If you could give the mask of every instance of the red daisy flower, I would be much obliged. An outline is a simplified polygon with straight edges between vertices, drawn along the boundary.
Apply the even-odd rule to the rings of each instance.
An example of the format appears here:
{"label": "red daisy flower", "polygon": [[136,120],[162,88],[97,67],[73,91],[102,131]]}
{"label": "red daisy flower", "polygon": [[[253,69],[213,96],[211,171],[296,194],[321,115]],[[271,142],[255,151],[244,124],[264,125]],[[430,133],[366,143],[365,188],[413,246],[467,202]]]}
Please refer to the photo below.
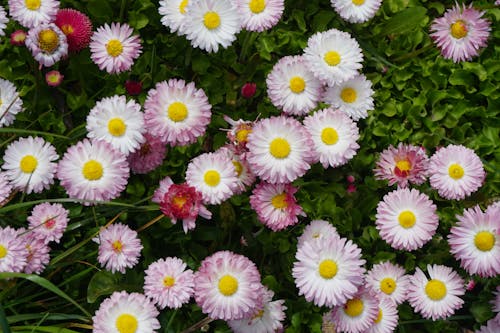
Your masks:
{"label": "red daisy flower", "polygon": [[74,9],[62,9],[58,11],[56,18],[55,24],[63,31],[67,38],[68,46],[68,50],[71,52],[77,52],[85,48],[89,45],[92,32],[92,23],[88,16]]}

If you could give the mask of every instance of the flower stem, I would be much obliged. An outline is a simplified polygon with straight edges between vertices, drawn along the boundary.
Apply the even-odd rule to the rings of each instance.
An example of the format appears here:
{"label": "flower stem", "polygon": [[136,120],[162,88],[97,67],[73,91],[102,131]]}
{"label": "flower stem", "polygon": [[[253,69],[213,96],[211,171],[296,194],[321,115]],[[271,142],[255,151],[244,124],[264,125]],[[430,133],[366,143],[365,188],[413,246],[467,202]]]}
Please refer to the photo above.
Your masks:
{"label": "flower stem", "polygon": [[188,333],[196,331],[213,321],[215,319],[208,317],[206,317],[197,323],[183,331],[180,333]]}
{"label": "flower stem", "polygon": [[140,232],[144,230],[160,220],[166,215],[162,214],[161,214],[144,225],[140,227],[135,231]]}

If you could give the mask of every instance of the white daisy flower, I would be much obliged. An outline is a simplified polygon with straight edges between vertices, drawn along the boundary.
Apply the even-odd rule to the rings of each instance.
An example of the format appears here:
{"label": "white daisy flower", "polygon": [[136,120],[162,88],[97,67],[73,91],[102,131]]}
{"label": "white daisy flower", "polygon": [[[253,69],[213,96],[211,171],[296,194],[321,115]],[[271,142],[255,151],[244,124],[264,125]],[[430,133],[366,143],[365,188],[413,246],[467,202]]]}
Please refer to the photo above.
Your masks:
{"label": "white daisy flower", "polygon": [[145,140],[143,133],[145,131],[143,114],[140,110],[141,106],[133,100],[127,101],[125,96],[120,96],[116,95],[98,101],[92,109],[87,117],[87,123],[86,127],[88,132],[87,137],[108,142],[116,149],[126,155],[138,149]]}
{"label": "white daisy flower", "polygon": [[337,13],[345,20],[351,23],[362,23],[367,21],[374,17],[380,6],[383,0],[331,0],[331,4]]}
{"label": "white daisy flower", "polygon": [[238,9],[243,28],[249,31],[261,32],[271,28],[277,24],[283,14],[284,8],[284,0],[237,0],[236,5]]}
{"label": "white daisy flower", "polygon": [[393,333],[398,323],[399,316],[397,306],[391,300],[386,298],[382,298],[379,303],[378,308],[378,314],[376,318],[371,326],[365,333]]}
{"label": "white daisy flower", "polygon": [[25,27],[30,28],[38,26],[43,23],[53,22],[56,17],[60,4],[59,0],[9,0],[9,13],[11,17]]}
{"label": "white daisy flower", "polygon": [[297,239],[298,243],[297,244],[297,248],[299,248],[306,242],[319,238],[329,237],[340,238],[340,236],[337,232],[336,228],[331,224],[327,221],[323,220],[312,220],[304,229],[301,235]]}
{"label": "white daisy flower", "polygon": [[187,184],[196,188],[202,195],[204,203],[213,204],[219,204],[233,195],[238,188],[238,180],[236,170],[230,158],[226,154],[206,153],[193,159],[188,165],[186,173],[186,180]]}
{"label": "white daisy flower", "polygon": [[359,73],[357,72],[362,66],[363,55],[358,43],[349,33],[333,29],[323,32],[318,32],[309,38],[307,47],[304,50],[304,56],[306,61],[306,65],[310,68],[316,77],[331,86],[352,78]]}
{"label": "white daisy flower", "polygon": [[4,30],[6,28],[6,24],[7,24],[9,20],[7,16],[6,12],[3,6],[0,6],[0,36],[4,36],[5,35]]}
{"label": "white daisy flower", "polygon": [[172,33],[176,32],[181,35],[183,34],[182,31],[185,20],[186,8],[189,3],[189,0],[161,0],[159,3],[159,13],[162,17],[161,22],[164,26],[168,27]]}
{"label": "white daisy flower", "polygon": [[38,137],[31,137],[26,138],[21,138],[9,144],[6,150],[3,158],[4,162],[2,166],[13,188],[26,192],[28,194],[33,193],[39,193],[48,188],[54,183],[54,175],[58,164],[53,162],[59,158],[54,147],[49,143]]}
{"label": "white daisy flower", "polygon": [[332,315],[333,321],[336,325],[336,329],[340,332],[358,333],[365,332],[374,322],[377,318],[378,314],[378,307],[379,301],[377,297],[373,294],[371,290],[361,287],[356,294],[351,298],[349,298],[345,304],[336,306],[332,310]]}
{"label": "white daisy flower", "polygon": [[186,22],[183,29],[187,39],[191,41],[192,46],[211,52],[217,52],[220,46],[227,49],[236,38],[236,34],[241,30],[239,16],[236,8],[231,0],[200,0],[196,1],[190,1],[186,9]]}
{"label": "white daisy flower", "polygon": [[58,26],[53,23],[48,24],[42,24],[29,30],[25,42],[26,46],[31,52],[34,58],[39,62],[40,66],[50,67],[60,60],[60,59],[68,54],[68,45],[66,36],[62,30],[60,30]]}
{"label": "white daisy flower", "polygon": [[374,265],[372,268],[367,274],[366,279],[366,285],[370,287],[374,291],[379,294],[380,298],[388,298],[396,304],[398,305],[404,302],[406,299],[407,292],[410,281],[410,277],[406,275],[406,271],[401,266],[393,264],[389,262],[385,262]]}
{"label": "white daisy flower", "polygon": [[322,90],[322,84],[305,65],[303,56],[285,56],[278,61],[268,75],[266,81],[268,95],[273,105],[290,115],[295,115],[300,116],[306,114],[317,106],[317,104],[321,98]]}
{"label": "white daisy flower", "polygon": [[359,137],[359,131],[356,123],[340,111],[335,111],[329,108],[318,111],[304,119],[304,125],[306,129],[310,134],[313,142],[313,152],[315,155],[315,160],[319,160],[324,168],[333,167],[337,167],[345,164],[355,156],[360,146],[356,141]]}
{"label": "white daisy flower", "polygon": [[367,111],[375,109],[372,96],[374,92],[371,88],[372,86],[371,81],[367,80],[364,75],[360,74],[350,79],[330,87],[328,87],[324,96],[324,102],[332,105],[332,107],[336,108],[349,115],[355,121],[366,118],[368,115]]}
{"label": "white daisy flower", "polygon": [[7,126],[13,123],[17,114],[23,111],[23,103],[16,89],[15,85],[11,82],[0,78],[0,127]]}

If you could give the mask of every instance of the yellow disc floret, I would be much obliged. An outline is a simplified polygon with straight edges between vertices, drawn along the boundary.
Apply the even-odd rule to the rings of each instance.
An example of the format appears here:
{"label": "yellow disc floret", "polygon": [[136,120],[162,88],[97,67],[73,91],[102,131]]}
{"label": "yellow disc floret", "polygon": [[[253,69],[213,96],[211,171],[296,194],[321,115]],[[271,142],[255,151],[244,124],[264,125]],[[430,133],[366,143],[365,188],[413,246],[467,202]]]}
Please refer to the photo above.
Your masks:
{"label": "yellow disc floret", "polygon": [[218,28],[220,25],[220,17],[218,13],[212,11],[208,11],[204,16],[204,24],[207,29],[212,30]]}
{"label": "yellow disc floret", "polygon": [[59,44],[59,38],[56,32],[50,29],[46,29],[39,32],[38,39],[39,48],[45,52],[50,54],[54,52],[57,48]]}
{"label": "yellow disc floret", "polygon": [[490,251],[493,247],[495,245],[496,239],[494,234],[488,231],[482,231],[477,233],[474,239],[474,243],[477,248],[483,252]]}
{"label": "yellow disc floret", "polygon": [[242,165],[239,161],[233,160],[232,162],[235,168],[236,174],[237,172],[237,177],[241,177],[240,176],[243,170],[243,166]]}
{"label": "yellow disc floret", "polygon": [[330,66],[335,66],[339,64],[341,60],[341,57],[339,53],[335,51],[328,51],[324,56],[324,61]]}
{"label": "yellow disc floret", "polygon": [[220,292],[225,296],[230,296],[234,294],[238,289],[238,283],[237,279],[230,275],[225,275],[219,279],[218,287]]}
{"label": "yellow disc floret", "polygon": [[115,323],[116,329],[117,329],[119,333],[134,333],[137,331],[138,325],[138,321],[136,317],[130,314],[125,313],[118,316]]}
{"label": "yellow disc floret", "polygon": [[302,78],[298,76],[294,76],[296,77],[292,77],[289,82],[289,86],[291,91],[297,94],[303,92],[305,89],[306,84],[303,78]]}
{"label": "yellow disc floret", "polygon": [[4,258],[8,253],[8,252],[7,248],[0,244],[0,259]]}
{"label": "yellow disc floret", "polygon": [[449,166],[448,172],[450,177],[456,180],[458,180],[462,178],[464,174],[464,171],[462,167],[458,164],[455,163]]}
{"label": "yellow disc floret", "polygon": [[112,247],[115,252],[119,253],[121,252],[123,247],[123,243],[119,240],[117,240],[112,243]]}
{"label": "yellow disc floret", "polygon": [[287,207],[288,205],[286,201],[286,194],[284,193],[280,193],[282,194],[275,195],[271,200],[272,205],[277,209],[282,209]]}
{"label": "yellow disc floret", "polygon": [[332,145],[336,143],[337,143],[339,136],[338,138],[338,133],[335,129],[330,127],[327,127],[323,129],[321,133],[321,141],[327,145]]}
{"label": "yellow disc floret", "polygon": [[68,24],[63,24],[61,27],[61,29],[65,35],[69,35],[73,33],[74,31],[74,29],[72,25]]}
{"label": "yellow disc floret", "polygon": [[37,167],[38,163],[37,159],[32,155],[25,155],[21,160],[19,166],[22,172],[26,173],[30,173],[34,172]]}
{"label": "yellow disc floret", "polygon": [[408,210],[401,212],[398,217],[398,221],[401,226],[406,229],[413,227],[416,221],[416,217],[414,213]]}
{"label": "yellow disc floret", "polygon": [[410,171],[411,169],[411,164],[408,160],[404,159],[405,160],[401,160],[396,163],[396,168],[403,172],[406,171]]}
{"label": "yellow disc floret", "polygon": [[338,268],[336,262],[332,260],[328,259],[326,259],[321,262],[319,266],[319,275],[325,279],[332,279],[337,273]]}
{"label": "yellow disc floret", "polygon": [[468,33],[468,30],[466,25],[464,21],[460,20],[457,20],[457,21],[450,25],[450,32],[453,37],[457,39],[460,39],[466,37]]}
{"label": "yellow disc floret", "polygon": [[171,276],[167,276],[165,277],[164,277],[163,281],[163,285],[166,287],[172,287],[175,283],[175,278]]}
{"label": "yellow disc floret", "polygon": [[184,103],[180,102],[173,102],[168,108],[168,116],[172,121],[176,122],[180,122],[184,120],[188,115],[188,111],[187,107]]}
{"label": "yellow disc floret", "polygon": [[389,295],[393,293],[397,286],[396,281],[392,278],[388,277],[383,279],[380,281],[380,290],[384,293]]}
{"label": "yellow disc floret", "polygon": [[265,0],[250,0],[249,5],[250,10],[255,14],[261,13],[266,7],[266,5]]}
{"label": "yellow disc floret", "polygon": [[25,0],[25,5],[27,9],[32,10],[37,10],[39,9],[41,5],[41,1],[39,0]]}
{"label": "yellow disc floret", "polygon": [[120,118],[113,118],[109,120],[108,125],[108,130],[111,135],[118,137],[123,136],[126,131],[127,126],[124,121]]}
{"label": "yellow disc floret", "polygon": [[426,284],[425,288],[425,292],[430,299],[436,301],[443,299],[446,295],[447,294],[447,290],[446,286],[442,281],[434,279],[432,279]]}
{"label": "yellow disc floret", "polygon": [[352,317],[356,317],[362,314],[364,309],[364,305],[362,300],[358,298],[348,300],[346,304],[344,306],[344,311],[348,316]]}
{"label": "yellow disc floret", "polygon": [[103,173],[103,168],[100,162],[99,162],[95,160],[88,160],[84,165],[82,169],[82,173],[85,178],[92,181],[94,180],[98,180],[102,177]]}
{"label": "yellow disc floret", "polygon": [[352,3],[357,6],[360,6],[364,4],[365,0],[352,0]]}
{"label": "yellow disc floret", "polygon": [[188,0],[182,0],[180,4],[179,5],[179,10],[181,14],[185,14],[186,12],[186,8],[188,4]]}
{"label": "yellow disc floret", "polygon": [[218,185],[220,181],[220,175],[218,171],[214,170],[209,170],[205,172],[204,176],[204,180],[206,184],[212,187],[214,187]]}
{"label": "yellow disc floret", "polygon": [[357,94],[355,89],[348,87],[347,87],[342,90],[340,95],[342,100],[346,103],[351,103],[355,102],[357,98]]}
{"label": "yellow disc floret", "polygon": [[106,49],[109,55],[113,57],[116,57],[122,54],[123,50],[123,46],[121,42],[119,40],[115,39],[111,39],[106,45]]}
{"label": "yellow disc floret", "polygon": [[282,138],[276,138],[271,142],[269,150],[271,155],[276,158],[281,159],[288,157],[291,151],[291,149],[290,145],[286,139]]}
{"label": "yellow disc floret", "polygon": [[374,323],[378,323],[382,320],[383,316],[383,312],[381,308],[379,308],[378,314],[376,319],[375,319]]}

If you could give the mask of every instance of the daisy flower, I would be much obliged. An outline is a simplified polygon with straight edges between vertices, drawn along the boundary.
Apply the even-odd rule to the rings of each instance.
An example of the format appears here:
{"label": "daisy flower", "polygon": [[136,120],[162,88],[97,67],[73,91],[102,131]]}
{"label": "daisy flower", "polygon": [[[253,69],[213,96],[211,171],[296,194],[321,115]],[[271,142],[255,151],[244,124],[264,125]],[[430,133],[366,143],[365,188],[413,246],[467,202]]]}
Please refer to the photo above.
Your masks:
{"label": "daisy flower", "polygon": [[465,294],[465,282],[458,274],[449,267],[441,265],[427,265],[427,269],[430,279],[428,279],[421,269],[417,267],[415,273],[411,279],[408,294],[408,300],[415,312],[419,312],[424,318],[433,320],[444,319],[454,314],[455,310],[460,309],[464,302],[460,297]]}
{"label": "daisy flower", "polygon": [[310,136],[302,124],[290,117],[281,116],[262,119],[256,123],[248,137],[248,160],[253,172],[263,180],[272,183],[289,183],[302,176],[310,169],[310,164],[313,160],[313,153],[310,148],[313,144]]}
{"label": "daisy flower", "polygon": [[394,332],[396,327],[398,324],[398,320],[399,318],[397,306],[391,300],[386,298],[382,298],[378,305],[378,313],[377,317],[369,329],[364,332],[369,333],[390,333]]}
{"label": "daisy flower", "polygon": [[347,300],[353,297],[364,280],[365,267],[363,267],[365,260],[361,259],[361,250],[351,241],[344,238],[328,237],[322,237],[306,242],[297,250],[296,257],[297,261],[293,264],[292,275],[299,290],[299,295],[304,295],[306,300],[313,303],[318,306],[326,306],[330,307],[345,304]]}
{"label": "daisy flower", "polygon": [[278,61],[266,78],[267,92],[270,99],[274,106],[284,111],[287,115],[303,116],[316,107],[321,97],[323,87],[321,83],[305,65],[305,61],[303,56],[285,56]]}
{"label": "daisy flower", "polygon": [[251,31],[261,32],[270,29],[278,23],[284,11],[284,0],[237,0],[236,4],[240,17],[242,28]]}
{"label": "daisy flower", "polygon": [[345,114],[338,110],[334,111],[332,108],[328,108],[316,112],[312,115],[307,116],[303,121],[305,128],[311,136],[313,143],[313,152],[315,159],[320,161],[324,168],[333,167],[337,167],[345,164],[355,156],[360,146],[357,142],[359,135],[359,131],[356,123]]}
{"label": "daisy flower", "polygon": [[111,200],[119,196],[126,186],[129,175],[129,169],[125,155],[114,149],[106,141],[92,141],[85,139],[68,148],[63,158],[58,164],[57,177],[71,198],[85,200],[82,205],[90,205],[94,203],[87,201],[104,201]]}
{"label": "daisy flower", "polygon": [[12,185],[11,185],[5,172],[0,172],[0,207],[4,205],[4,204],[10,196],[12,192]]}
{"label": "daisy flower", "polygon": [[252,131],[253,125],[254,127],[254,122],[241,119],[236,121],[232,119],[228,116],[224,115],[223,119],[231,125],[231,129],[227,131],[227,137],[230,143],[235,146],[236,151],[240,152],[247,152],[246,145],[248,141],[248,136]]}
{"label": "daisy flower", "polygon": [[467,148],[461,145],[450,145],[436,151],[430,159],[429,170],[431,187],[437,190],[440,196],[446,199],[453,200],[458,200],[463,199],[480,188],[485,178],[485,173],[482,162],[472,149]]}
{"label": "daisy flower", "polygon": [[91,139],[102,140],[111,144],[111,146],[126,155],[138,149],[145,140],[143,134],[144,130],[144,120],[140,105],[133,100],[127,101],[125,96],[113,95],[115,96],[104,98],[97,102],[88,115],[86,128],[88,132],[87,136]]}
{"label": "daisy flower", "polygon": [[326,92],[323,99],[325,103],[331,104],[331,106],[347,114],[355,121],[366,118],[368,115],[367,111],[374,109],[373,99],[372,97],[373,93],[371,81],[366,79],[365,75],[359,74],[348,80],[346,80],[327,88]]}
{"label": "daisy flower", "polygon": [[226,48],[231,45],[234,40],[236,40],[236,35],[241,29],[239,16],[236,8],[231,0],[198,0],[189,2],[186,9],[185,20],[182,31],[191,42],[193,47],[197,47],[208,52],[218,52],[220,46]]}
{"label": "daisy flower", "polygon": [[6,28],[6,24],[7,24],[9,20],[7,16],[7,14],[3,6],[0,6],[0,36],[4,36],[5,35],[4,30]]}
{"label": "daisy flower", "polygon": [[188,165],[186,172],[186,183],[195,188],[201,193],[205,204],[219,204],[232,196],[237,191],[238,185],[238,181],[236,169],[230,158],[223,154],[211,153],[205,153],[194,158]]}
{"label": "daisy flower", "polygon": [[471,3],[467,8],[464,3],[461,7],[457,2],[454,7],[446,11],[443,17],[437,18],[433,21],[430,29],[432,33],[430,35],[440,50],[443,57],[447,59],[451,59],[456,63],[462,61],[469,61],[478,54],[479,49],[486,46],[490,31],[490,22],[482,17],[485,13],[484,11],[479,11],[473,8]]}
{"label": "daisy flower", "polygon": [[166,143],[157,137],[150,134],[146,132],[144,136],[145,141],[142,143],[138,149],[128,155],[128,160],[130,167],[131,171],[136,174],[146,174],[154,170],[162,164],[167,154],[167,150]]}
{"label": "daisy flower", "polygon": [[8,0],[9,8],[9,13],[12,18],[17,21],[23,26],[27,28],[31,28],[39,26],[44,23],[51,23],[55,18],[60,5],[59,0]]}
{"label": "daisy flower", "polygon": [[415,189],[398,189],[385,195],[382,201],[377,206],[376,222],[376,227],[379,231],[381,238],[394,248],[400,250],[412,251],[420,248],[432,238],[436,231],[439,223],[438,217],[436,213],[436,206],[429,198],[426,194],[422,193]]}
{"label": "daisy flower", "polygon": [[43,240],[46,244],[52,241],[59,243],[60,240],[67,226],[69,219],[68,217],[69,211],[65,209],[61,204],[57,203],[52,204],[50,203],[43,203],[35,206],[32,211],[30,216],[26,217],[29,224],[29,230]]}
{"label": "daisy flower", "polygon": [[188,230],[194,229],[196,225],[195,223],[196,219],[199,215],[207,219],[211,219],[212,213],[202,204],[202,194],[197,191],[195,187],[190,186],[186,183],[178,185],[173,183],[169,177],[167,177],[160,182],[160,188],[154,193],[153,202],[159,202],[161,212],[171,219],[172,224],[176,224],[178,219],[182,219],[183,223],[183,229],[186,234]]}
{"label": "daisy flower", "polygon": [[248,99],[252,98],[255,94],[257,89],[257,87],[256,83],[252,82],[246,82],[241,88],[240,92],[243,98]]}
{"label": "daisy flower", "polygon": [[88,16],[77,10],[68,8],[58,10],[54,23],[63,31],[66,36],[68,45],[68,52],[78,52],[85,48],[89,45],[92,34],[92,23]]}
{"label": "daisy flower", "polygon": [[332,317],[338,331],[352,333],[359,333],[364,332],[371,327],[375,320],[377,319],[379,311],[379,298],[369,290],[361,287],[355,295],[348,299],[345,304],[336,306],[332,309]]}
{"label": "daisy flower", "polygon": [[345,20],[351,23],[362,23],[367,21],[374,17],[380,6],[383,0],[331,0],[331,5],[340,16]]}
{"label": "daisy flower", "polygon": [[101,266],[113,273],[118,272],[124,274],[127,268],[132,268],[138,263],[141,251],[143,247],[136,231],[132,230],[126,225],[119,223],[114,223],[105,228],[101,228],[98,237],[93,239],[97,243],[99,244],[98,256],[98,260]]}
{"label": "daisy flower", "polygon": [[13,32],[10,37],[10,41],[11,45],[18,46],[24,46],[25,44],[26,37],[26,33],[24,30],[20,29]]}
{"label": "daisy flower", "polygon": [[54,183],[54,175],[56,171],[57,165],[54,161],[59,158],[54,147],[49,143],[38,137],[30,137],[26,138],[21,138],[9,144],[6,150],[3,158],[4,162],[2,167],[13,188],[24,192],[28,194],[33,193],[39,193],[48,188]]}
{"label": "daisy flower", "polygon": [[423,184],[427,180],[429,159],[426,154],[424,149],[421,147],[399,143],[396,149],[391,145],[381,153],[374,170],[375,178],[381,180],[388,180],[390,186],[391,186],[397,183],[398,187],[407,187],[411,183],[417,185]]}
{"label": "daisy flower", "polygon": [[472,208],[464,210],[463,215],[457,215],[458,223],[450,229],[450,233],[448,236],[448,242],[450,246],[450,251],[459,262],[460,260],[460,265],[470,274],[477,274],[482,277],[494,277],[500,274],[500,237],[499,233],[500,227],[498,223],[499,215],[490,213],[483,213],[478,205]]}
{"label": "daisy flower", "polygon": [[234,194],[240,194],[246,191],[247,187],[251,186],[255,181],[256,177],[252,171],[246,157],[246,153],[237,154],[237,148],[233,146],[227,145],[217,150],[216,153],[224,154],[230,158],[235,168],[237,176],[237,188]]}
{"label": "daisy flower", "polygon": [[385,262],[374,265],[372,268],[367,274],[366,279],[366,285],[379,295],[379,299],[388,298],[397,305],[403,303],[406,299],[407,292],[410,281],[410,277],[406,273],[405,269],[398,265],[388,262]]}
{"label": "daisy flower", "polygon": [[187,83],[183,80],[173,79],[157,83],[155,88],[150,90],[144,104],[145,114],[145,126],[147,130],[151,135],[155,135],[163,141],[173,146],[190,144],[196,142],[197,138],[204,135],[211,118],[211,106],[205,93],[202,89],[197,89],[193,82]]}
{"label": "daisy flower", "polygon": [[298,223],[298,216],[306,216],[300,205],[298,205],[294,195],[298,189],[290,184],[273,184],[261,182],[254,189],[250,198],[250,204],[253,210],[255,210],[258,216],[260,222],[261,222],[273,231],[279,231],[284,229],[289,226],[294,225]]}
{"label": "daisy flower", "polygon": [[234,333],[253,333],[257,332],[262,333],[274,333],[283,329],[282,321],[284,320],[286,316],[284,311],[288,308],[284,304],[284,300],[271,301],[275,293],[264,286],[264,292],[263,301],[264,305],[263,308],[250,318],[238,320],[229,320],[227,323]]}
{"label": "daisy flower", "polygon": [[44,66],[49,67],[53,65],[68,54],[68,46],[66,37],[62,31],[53,23],[45,23],[32,28],[28,32],[25,42],[26,46],[31,52],[34,58],[39,62],[40,66]]}
{"label": "daisy flower", "polygon": [[117,74],[129,70],[132,66],[136,58],[138,58],[142,51],[141,41],[138,35],[133,35],[133,30],[127,23],[112,23],[110,27],[107,23],[105,25],[98,28],[91,37],[90,47],[91,53],[91,58],[100,70],[105,70],[111,74]]}
{"label": "daisy flower", "polygon": [[18,231],[8,226],[4,228],[0,226],[0,272],[22,272],[27,262],[27,258],[29,254],[24,242],[23,242],[22,238],[18,236]]}
{"label": "daisy flower", "polygon": [[11,82],[0,78],[0,127],[8,126],[14,122],[15,118],[18,113],[23,111],[23,103],[16,89],[15,85]]}
{"label": "daisy flower", "polygon": [[149,265],[145,272],[144,291],[145,295],[154,301],[160,309],[171,308],[179,308],[184,304],[188,302],[194,292],[194,275],[192,270],[186,269],[187,265],[181,259],[174,257],[166,257],[168,258],[158,260]]}
{"label": "daisy flower", "polygon": [[327,221],[323,220],[312,220],[304,229],[302,233],[298,238],[297,248],[300,248],[306,242],[311,241],[315,239],[322,238],[340,238],[335,227]]}
{"label": "daisy flower", "polygon": [[500,330],[500,320],[496,320],[499,318],[497,317],[494,318],[487,321],[486,325],[481,326],[478,330],[474,331],[474,333],[498,333]]}
{"label": "daisy flower", "polygon": [[153,333],[160,328],[160,324],[156,317],[160,314],[154,305],[145,295],[137,293],[127,293],[125,290],[120,292],[115,292],[101,303],[99,308],[93,317],[93,333]]}
{"label": "daisy flower", "polygon": [[190,0],[162,0],[158,3],[160,4],[158,11],[161,16],[161,23],[165,26],[169,28],[172,33],[176,32],[180,35],[182,35],[182,28],[185,24],[186,12],[186,8]]}
{"label": "daisy flower", "polygon": [[28,252],[26,260],[26,265],[23,270],[23,273],[30,274],[38,274],[42,273],[45,268],[50,260],[50,247],[46,243],[43,238],[40,238],[39,235],[31,231],[27,231],[23,228],[17,229],[18,235]]}
{"label": "daisy flower", "polygon": [[64,76],[60,72],[56,70],[51,70],[53,71],[50,71],[45,74],[45,78],[46,82],[49,86],[54,87],[58,86],[62,83]]}
{"label": "daisy flower", "polygon": [[318,32],[311,36],[308,41],[307,46],[304,50],[304,57],[307,65],[318,79],[331,86],[352,78],[358,74],[358,69],[362,68],[363,55],[358,43],[349,33],[333,29],[323,32]]}
{"label": "daisy flower", "polygon": [[227,320],[237,320],[250,317],[263,307],[264,289],[260,281],[260,274],[253,262],[246,257],[229,251],[219,251],[204,259],[194,277],[195,298],[196,302],[201,308],[203,313],[208,314],[209,318]]}

